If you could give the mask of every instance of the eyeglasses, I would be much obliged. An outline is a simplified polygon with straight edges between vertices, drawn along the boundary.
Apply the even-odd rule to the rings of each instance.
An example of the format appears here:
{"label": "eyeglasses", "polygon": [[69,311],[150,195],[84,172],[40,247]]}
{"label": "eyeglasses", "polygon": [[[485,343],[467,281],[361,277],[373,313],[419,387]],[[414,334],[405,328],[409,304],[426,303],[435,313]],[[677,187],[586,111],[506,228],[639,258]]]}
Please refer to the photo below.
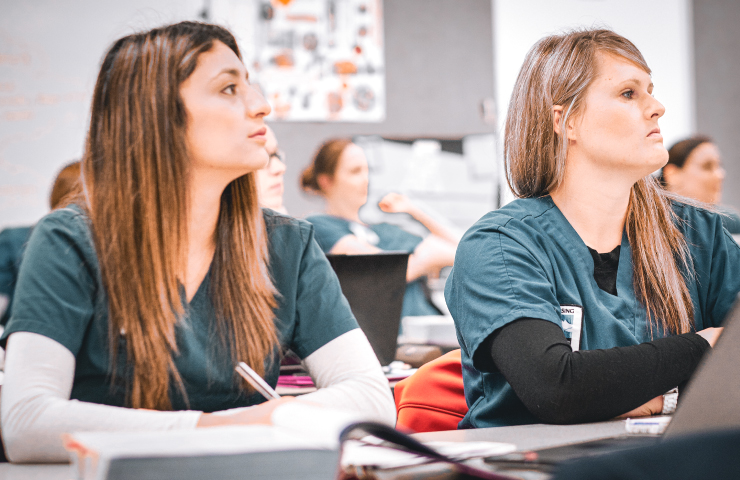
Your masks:
{"label": "eyeglasses", "polygon": [[269,168],[270,167],[273,160],[274,159],[276,159],[285,164],[285,156],[284,152],[280,151],[277,151],[269,155],[268,163],[267,164],[265,168]]}

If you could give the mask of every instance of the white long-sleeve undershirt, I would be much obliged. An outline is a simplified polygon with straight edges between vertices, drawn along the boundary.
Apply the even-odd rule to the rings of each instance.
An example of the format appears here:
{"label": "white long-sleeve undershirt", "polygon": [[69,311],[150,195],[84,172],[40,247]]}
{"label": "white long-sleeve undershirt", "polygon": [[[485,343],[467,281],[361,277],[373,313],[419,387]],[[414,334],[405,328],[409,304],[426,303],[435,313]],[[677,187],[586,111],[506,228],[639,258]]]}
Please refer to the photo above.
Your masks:
{"label": "white long-sleeve undershirt", "polygon": [[[8,338],[5,375],[0,406],[3,438],[7,456],[13,462],[67,462],[69,457],[62,445],[61,435],[75,431],[117,431],[195,429],[202,412],[197,411],[183,411],[165,412],[117,407],[70,400],[75,368],[75,358],[71,352],[59,343],[45,336],[28,332],[15,332]],[[363,417],[393,425],[395,421],[395,409],[388,383],[364,334],[359,328],[337,337],[308,356],[303,363],[319,389],[301,398],[323,406],[361,413]]]}

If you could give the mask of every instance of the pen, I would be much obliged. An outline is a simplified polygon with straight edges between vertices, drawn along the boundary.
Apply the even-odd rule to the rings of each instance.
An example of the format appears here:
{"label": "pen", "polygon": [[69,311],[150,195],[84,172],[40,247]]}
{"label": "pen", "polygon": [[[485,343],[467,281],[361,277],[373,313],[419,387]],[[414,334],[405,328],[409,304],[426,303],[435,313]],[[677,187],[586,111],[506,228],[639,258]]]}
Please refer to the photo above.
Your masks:
{"label": "pen", "polygon": [[282,397],[262,378],[250,367],[244,362],[240,362],[235,368],[238,373],[253,387],[268,400],[278,399]]}

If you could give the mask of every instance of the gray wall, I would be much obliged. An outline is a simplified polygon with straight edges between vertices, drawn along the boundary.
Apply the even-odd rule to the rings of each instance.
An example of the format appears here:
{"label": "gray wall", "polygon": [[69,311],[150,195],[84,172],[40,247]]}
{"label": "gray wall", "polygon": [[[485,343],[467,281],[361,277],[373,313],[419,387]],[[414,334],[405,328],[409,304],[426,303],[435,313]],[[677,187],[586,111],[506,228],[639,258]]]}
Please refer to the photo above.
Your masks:
{"label": "gray wall", "polygon": [[299,191],[298,183],[301,170],[309,163],[312,155],[322,142],[331,137],[373,134],[396,138],[434,137],[439,138],[459,138],[468,134],[493,132],[494,128],[483,121],[480,109],[483,98],[493,98],[494,86],[493,77],[492,13],[490,0],[384,0],[386,76],[386,120],[381,123],[332,123],[272,122],[273,127],[282,149],[286,152],[288,168],[286,174],[285,205],[292,215],[301,216],[321,209],[322,201]]}
{"label": "gray wall", "polygon": [[694,22],[696,104],[696,123],[698,132],[708,134],[714,138],[723,155],[724,166],[727,172],[723,193],[723,203],[740,208],[740,119],[740,27],[740,2],[736,0],[694,0],[693,16]]}

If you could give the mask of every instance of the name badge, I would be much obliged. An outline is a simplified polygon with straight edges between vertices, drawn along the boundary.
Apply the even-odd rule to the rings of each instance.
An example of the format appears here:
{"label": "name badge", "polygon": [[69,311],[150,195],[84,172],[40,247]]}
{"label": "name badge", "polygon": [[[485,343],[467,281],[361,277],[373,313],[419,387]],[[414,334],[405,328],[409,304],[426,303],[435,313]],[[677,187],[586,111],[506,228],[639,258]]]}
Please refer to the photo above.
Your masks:
{"label": "name badge", "polygon": [[566,338],[570,340],[570,344],[573,351],[578,351],[580,347],[580,342],[582,329],[583,307],[575,305],[561,305],[561,310],[562,328]]}

